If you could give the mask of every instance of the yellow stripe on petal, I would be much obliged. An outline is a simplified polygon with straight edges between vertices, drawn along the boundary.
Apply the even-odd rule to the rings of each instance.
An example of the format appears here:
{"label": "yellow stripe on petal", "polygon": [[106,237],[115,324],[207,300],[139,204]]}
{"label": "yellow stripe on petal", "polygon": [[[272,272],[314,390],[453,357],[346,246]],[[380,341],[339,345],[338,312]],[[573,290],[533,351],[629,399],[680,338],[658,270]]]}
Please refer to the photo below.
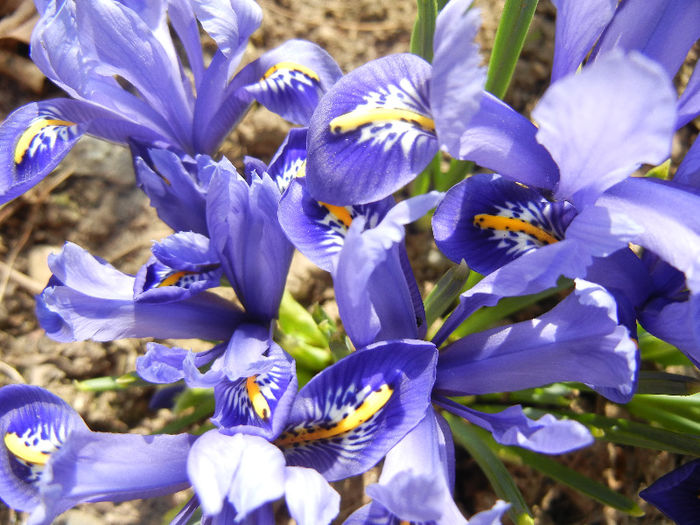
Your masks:
{"label": "yellow stripe on petal", "polygon": [[45,128],[51,126],[62,126],[67,127],[75,125],[75,123],[69,121],[54,119],[39,119],[34,122],[23,132],[18,141],[14,153],[14,160],[15,164],[20,164],[29,148],[33,139]]}
{"label": "yellow stripe on petal", "polygon": [[289,61],[285,61],[274,65],[265,72],[261,79],[261,80],[265,80],[279,71],[296,71],[301,73],[313,80],[320,82],[320,79],[316,72],[307,67],[297,63]]}
{"label": "yellow stripe on petal", "polygon": [[362,126],[373,123],[399,121],[413,124],[428,132],[434,133],[435,129],[434,121],[430,118],[420,113],[411,110],[403,109],[396,109],[380,107],[357,109],[348,113],[339,116],[333,119],[329,125],[331,133],[336,134],[342,134],[354,131]]}
{"label": "yellow stripe on petal", "polygon": [[49,458],[50,454],[28,446],[24,439],[20,438],[17,434],[8,432],[4,437],[4,443],[7,449],[17,458],[31,464],[40,465],[45,465]]}
{"label": "yellow stripe on petal", "polygon": [[344,207],[321,202],[318,203],[327,209],[332,215],[343,223],[346,227],[350,227],[352,222],[352,218],[349,211]]}
{"label": "yellow stripe on petal", "polygon": [[261,392],[259,387],[255,379],[258,376],[251,376],[246,379],[246,389],[250,400],[254,410],[259,417],[263,419],[268,419],[270,415],[270,409],[266,399]]}
{"label": "yellow stripe on petal", "polygon": [[295,175],[296,178],[302,178],[306,176],[306,161],[304,160],[299,167]]}
{"label": "yellow stripe on petal", "polygon": [[481,229],[490,229],[502,231],[509,231],[527,234],[544,244],[552,244],[560,240],[546,231],[533,225],[525,220],[517,218],[485,214],[479,214],[474,216],[474,220],[473,225]]}
{"label": "yellow stripe on petal", "polygon": [[315,427],[308,429],[303,429],[298,432],[287,432],[274,442],[279,446],[284,446],[296,443],[300,443],[331,438],[345,433],[351,431],[370,419],[385,406],[393,394],[394,390],[389,385],[385,384],[378,389],[370,393],[357,408],[344,418],[334,423],[330,423],[321,427]]}
{"label": "yellow stripe on petal", "polygon": [[180,279],[187,275],[192,275],[197,272],[185,271],[179,271],[173,273],[169,275],[158,284],[157,287],[172,286],[176,286]]}

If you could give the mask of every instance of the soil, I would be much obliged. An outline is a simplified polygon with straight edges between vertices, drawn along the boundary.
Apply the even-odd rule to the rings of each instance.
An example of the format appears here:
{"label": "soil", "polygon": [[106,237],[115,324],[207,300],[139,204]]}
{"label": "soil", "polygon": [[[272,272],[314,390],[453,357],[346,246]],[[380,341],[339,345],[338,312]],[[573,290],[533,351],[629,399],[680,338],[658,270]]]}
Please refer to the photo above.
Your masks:
{"label": "soil", "polygon": [[[78,391],[73,382],[105,375],[117,376],[133,370],[136,357],[144,352],[145,340],[126,340],[107,343],[56,343],[45,336],[34,317],[34,297],[48,281],[47,254],[60,248],[65,241],[72,241],[131,274],[148,258],[151,242],[167,236],[171,230],[158,220],[146,197],[135,187],[129,152],[125,148],[87,137],[82,139],[54,173],[26,195],[0,208],[0,385],[22,382],[45,387],[69,402],[95,431],[150,433],[173,419],[167,410],[152,411],[147,407],[153,388],[138,388],[115,392],[91,393]],[[410,34],[416,11],[414,0],[379,2],[375,0],[258,0],[264,11],[263,25],[253,36],[244,63],[290,38],[303,38],[316,42],[328,50],[346,72],[374,58],[408,50]],[[662,515],[640,501],[648,514],[639,521],[605,507],[524,467],[510,467],[538,524],[629,523],[664,523]],[[679,457],[598,442],[588,449],[557,458],[564,463],[634,499],[640,489],[681,462]],[[548,85],[553,45],[555,9],[547,0],[539,6],[506,100],[518,110],[528,112]],[[161,524],[168,510],[189,498],[188,491],[171,496],[119,504],[103,503],[82,505],[62,515],[55,523],[72,525]],[[224,145],[224,153],[238,165],[245,154],[269,160],[289,127],[283,120],[258,107],[249,114]],[[491,507],[496,498],[487,480],[467,453],[458,448],[456,498],[467,515]],[[319,302],[333,311],[330,278],[298,256],[289,281],[290,289],[303,304]],[[64,95],[48,82],[39,82],[41,93],[30,91],[37,82],[20,82],[16,76],[0,68],[0,120],[17,107],[32,100]],[[419,280],[427,290],[448,265],[424,232],[409,232],[409,250]],[[482,8],[483,28],[478,37],[485,57],[489,55],[503,0],[475,2]],[[342,516],[357,506],[362,496],[363,479],[337,484],[344,497]],[[8,38],[0,41],[0,51],[17,59],[27,59],[27,45]],[[0,524],[23,524],[26,516],[0,505]],[[681,136],[673,153],[676,158],[686,147],[692,131]],[[376,479],[376,468],[366,475],[364,482]]]}

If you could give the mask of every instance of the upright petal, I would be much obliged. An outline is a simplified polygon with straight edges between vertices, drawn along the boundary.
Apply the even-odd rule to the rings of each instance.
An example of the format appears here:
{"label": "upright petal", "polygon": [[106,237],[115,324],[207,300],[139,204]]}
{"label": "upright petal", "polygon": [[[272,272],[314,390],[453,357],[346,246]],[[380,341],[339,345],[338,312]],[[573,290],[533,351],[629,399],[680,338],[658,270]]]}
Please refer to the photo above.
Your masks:
{"label": "upright petal", "polygon": [[665,72],[655,63],[634,52],[626,56],[619,53],[610,53],[579,73],[561,80],[551,86],[533,112],[533,116],[540,126],[536,139],[547,148],[559,166],[560,178],[555,194],[557,199],[571,201],[579,210],[591,203],[606,189],[625,178],[642,163],[659,164],[669,155],[671,138],[675,128],[675,93]]}
{"label": "upright petal", "polygon": [[583,2],[572,0],[553,0],[557,10],[554,56],[551,79],[552,83],[563,77],[576,71],[590,51],[596,41],[608,24],[613,16],[617,4],[616,0],[598,0]]}
{"label": "upright petal", "polygon": [[278,222],[277,211],[280,196],[278,187],[267,175],[252,180],[250,186],[234,171],[221,171],[212,177],[207,202],[207,221],[213,243],[220,256],[225,273],[248,313],[266,320],[276,318],[292,256],[293,248],[287,239]]}
{"label": "upright petal", "polygon": [[314,469],[299,467],[287,467],[286,472],[285,485],[286,501],[292,518],[300,525],[314,525],[331,523],[340,510],[340,496],[320,474]]}
{"label": "upright petal", "polygon": [[309,191],[316,199],[336,205],[356,204],[376,201],[389,195],[406,184],[425,168],[438,150],[435,127],[429,104],[430,65],[416,55],[398,54],[378,59],[361,66],[338,81],[321,100],[309,124],[307,174]]}
{"label": "upright petal", "polygon": [[432,74],[430,81],[430,107],[435,123],[439,147],[455,157],[459,157],[461,136],[469,127],[471,117],[476,114],[479,108],[486,77],[485,69],[480,67],[481,59],[478,46],[474,41],[480,25],[479,11],[471,8],[470,0],[451,0],[437,16],[434,39],[434,52]]}

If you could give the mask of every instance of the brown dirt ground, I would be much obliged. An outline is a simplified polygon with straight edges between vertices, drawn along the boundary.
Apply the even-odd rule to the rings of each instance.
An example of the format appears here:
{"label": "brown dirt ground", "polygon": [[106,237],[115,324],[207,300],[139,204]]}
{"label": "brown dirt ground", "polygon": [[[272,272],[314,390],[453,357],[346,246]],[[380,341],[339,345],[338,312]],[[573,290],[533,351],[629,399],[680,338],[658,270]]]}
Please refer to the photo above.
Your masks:
{"label": "brown dirt ground", "polygon": [[[20,199],[0,208],[0,385],[23,381],[48,388],[75,406],[93,430],[151,432],[172,419],[168,411],[148,412],[149,388],[95,394],[76,391],[73,381],[105,375],[119,375],[133,370],[135,359],[144,349],[145,341],[129,340],[102,344],[93,342],[60,344],[46,338],[34,319],[34,297],[47,281],[46,255],[70,239],[127,272],[135,272],[148,256],[151,241],[165,237],[170,230],[159,221],[145,198],[134,186],[129,154],[124,148],[88,138],[82,140],[50,177]],[[259,0],[265,14],[262,28],[253,35],[248,54],[251,59],[291,37],[310,39],[326,48],[346,71],[385,54],[407,51],[415,10],[414,1],[380,2],[373,0]],[[663,523],[663,518],[651,508],[642,520],[635,520],[602,506],[524,467],[512,467],[512,471],[539,524],[630,523]],[[680,463],[678,457],[599,443],[592,448],[560,458],[564,463],[634,498],[639,489]],[[541,2],[506,100],[519,110],[529,111],[548,85],[554,30],[554,7],[548,2]],[[185,492],[173,496],[118,504],[103,503],[79,506],[56,521],[62,524],[160,524],[167,510],[189,497]],[[243,155],[254,155],[268,161],[289,126],[262,108],[251,112],[223,148],[230,159],[239,163]],[[456,497],[467,514],[490,507],[496,499],[486,479],[466,452],[457,450],[458,483]],[[39,97],[63,96],[46,81],[38,94],[29,90],[38,84],[16,68],[0,68],[0,119],[18,106]],[[302,302],[332,304],[329,278],[300,261],[289,281],[291,290]],[[447,266],[425,233],[414,232],[408,242],[418,278],[428,286]],[[478,38],[487,57],[504,0],[476,0],[483,13],[483,29]],[[343,509],[351,510],[362,493],[362,480],[349,480],[339,485],[344,495]],[[27,57],[26,45],[3,39],[0,43],[1,56]],[[0,505],[0,524],[24,523],[25,516]],[[675,158],[686,146],[691,132],[684,133],[674,151]],[[377,475],[373,470],[366,481]]]}

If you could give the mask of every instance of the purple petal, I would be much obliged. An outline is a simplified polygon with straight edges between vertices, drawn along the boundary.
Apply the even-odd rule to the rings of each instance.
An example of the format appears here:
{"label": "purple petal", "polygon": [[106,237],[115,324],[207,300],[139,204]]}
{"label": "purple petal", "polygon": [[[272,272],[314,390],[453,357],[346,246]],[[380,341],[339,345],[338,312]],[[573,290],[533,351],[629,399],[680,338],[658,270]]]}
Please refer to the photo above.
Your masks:
{"label": "purple petal", "polygon": [[504,445],[517,446],[541,453],[548,454],[560,454],[572,451],[592,444],[594,439],[586,427],[578,422],[570,420],[559,420],[550,414],[546,414],[537,420],[532,420],[524,414],[520,405],[510,407],[498,413],[486,413],[463,406],[445,398],[435,398],[436,403],[451,412],[460,416],[477,425],[490,431],[497,442]]}
{"label": "purple petal", "polygon": [[674,177],[673,182],[690,186],[697,189],[700,189],[700,141],[696,139],[686,154],[683,160],[678,168]]}
{"label": "purple petal", "polygon": [[651,334],[675,346],[690,358],[696,366],[700,367],[700,297],[696,294],[691,294],[686,301],[671,302],[661,299],[653,301],[647,305],[639,314],[640,324]]}
{"label": "purple petal", "polygon": [[214,39],[219,49],[227,58],[232,59],[242,54],[250,36],[260,25],[262,18],[262,11],[258,4],[252,0],[193,0],[191,3],[197,18],[206,32]]}
{"label": "purple petal", "polygon": [[363,472],[375,464],[414,426],[422,419],[428,406],[437,354],[434,345],[420,341],[403,340],[378,343],[346,357],[313,378],[297,395],[288,422],[287,430],[275,441],[283,450],[288,464],[315,468],[330,482]]}
{"label": "purple petal", "polygon": [[[140,377],[146,381],[157,384],[166,384],[175,382],[185,378],[184,363],[187,358],[192,352],[179,347],[170,347],[156,343],[147,343],[145,355],[136,358],[136,371]],[[224,350],[224,345],[218,345],[210,350],[196,353],[193,360],[196,366],[204,366],[219,356]]]}
{"label": "purple petal", "polygon": [[252,180],[250,186],[234,171],[223,171],[213,176],[207,202],[207,221],[214,246],[220,256],[225,273],[248,313],[266,320],[276,318],[285,284],[293,250],[278,222],[277,211],[280,195],[276,184],[266,175],[262,178]]}
{"label": "purple petal", "polygon": [[[412,522],[431,522],[449,524],[467,523],[457,507],[452,497],[449,481],[449,468],[454,468],[454,464],[448,466],[447,458],[453,454],[453,450],[446,450],[445,435],[437,423],[435,410],[429,409],[424,419],[410,432],[387,454],[378,484],[369,485],[366,490],[376,503],[379,503],[399,519]],[[449,447],[454,447],[450,438]]]}
{"label": "purple petal", "polygon": [[493,170],[507,178],[532,186],[549,189],[553,188],[558,178],[558,169],[547,150],[535,140],[537,128],[528,120],[492,94],[483,92],[480,109],[470,121],[466,130],[462,135],[458,158],[473,161],[481,166]]}
{"label": "purple petal", "polygon": [[495,175],[477,174],[461,182],[449,190],[433,216],[432,226],[437,246],[447,257],[456,262],[465,260],[470,267],[480,273],[487,274],[525,254],[544,246],[557,242],[564,238],[565,231],[575,212],[567,202],[552,203],[543,197],[539,192]]}
{"label": "purple petal", "polygon": [[690,525],[700,511],[700,499],[696,496],[700,490],[700,460],[695,459],[668,473],[657,480],[647,488],[640,492],[640,497],[654,505],[677,524],[685,524]]}
{"label": "purple petal", "polygon": [[486,76],[485,70],[480,64],[479,46],[474,42],[480,23],[479,11],[471,8],[470,0],[453,0],[447,4],[437,17],[434,39],[434,52],[432,74],[430,81],[430,108],[434,118],[439,147],[454,156],[458,156],[460,151],[460,138],[469,127],[469,121],[479,108]]}
{"label": "purple petal", "polygon": [[309,192],[318,200],[338,205],[373,202],[385,197],[402,187],[426,167],[438,149],[428,98],[431,66],[420,58],[409,54],[390,55],[367,63],[339,80],[322,99],[309,124],[307,172]]}
{"label": "purple petal", "polygon": [[642,163],[659,164],[668,156],[675,123],[675,93],[665,72],[655,63],[636,53],[625,56],[618,53],[610,53],[578,74],[560,80],[549,88],[533,112],[533,117],[541,125],[536,139],[545,146],[559,166],[560,178],[555,195],[558,200],[570,200],[579,210],[592,202],[606,189],[625,178]]}
{"label": "purple petal", "polygon": [[338,514],[340,507],[340,496],[316,470],[300,467],[288,467],[286,470],[285,489],[287,505],[291,516],[299,525],[313,525],[331,522]]}
{"label": "purple petal", "polygon": [[262,171],[258,171],[258,175],[262,175],[263,171],[267,171],[271,178],[277,183],[280,193],[284,193],[287,188],[293,179],[299,176],[306,160],[306,146],[307,128],[292,128],[289,132],[271,160],[268,168]]}
{"label": "purple petal", "polygon": [[213,430],[203,435],[195,442],[187,459],[187,468],[190,480],[200,501],[205,515],[214,516],[221,512],[226,502],[231,503],[238,513],[238,517],[243,517],[264,504],[279,499],[284,494],[285,460],[280,450],[262,438],[243,434],[227,436]]}
{"label": "purple petal", "polygon": [[626,328],[618,324],[616,303],[611,295],[600,286],[577,279],[575,291],[554,308],[539,318],[469,335],[449,345],[440,355],[436,385],[436,391],[444,395],[465,395],[519,390],[561,381],[579,381],[585,383],[616,402],[628,402],[634,392],[638,368],[637,346]]}
{"label": "purple petal", "polygon": [[696,293],[700,290],[700,215],[687,211],[700,209],[700,195],[695,195],[682,186],[647,178],[630,178],[610,188],[596,203],[618,213],[623,213],[643,227],[644,231],[636,236],[632,241],[650,250],[686,275],[688,287]]}
{"label": "purple petal", "polygon": [[553,0],[557,10],[554,56],[551,79],[552,83],[563,77],[576,71],[613,16],[617,4],[617,0],[599,0],[582,2],[575,0]]}
{"label": "purple petal", "polygon": [[621,49],[627,51],[636,50],[663,66],[671,79],[683,63],[690,48],[700,36],[700,3],[695,0],[626,0],[620,6],[600,41],[597,51],[597,58],[615,49]]}

